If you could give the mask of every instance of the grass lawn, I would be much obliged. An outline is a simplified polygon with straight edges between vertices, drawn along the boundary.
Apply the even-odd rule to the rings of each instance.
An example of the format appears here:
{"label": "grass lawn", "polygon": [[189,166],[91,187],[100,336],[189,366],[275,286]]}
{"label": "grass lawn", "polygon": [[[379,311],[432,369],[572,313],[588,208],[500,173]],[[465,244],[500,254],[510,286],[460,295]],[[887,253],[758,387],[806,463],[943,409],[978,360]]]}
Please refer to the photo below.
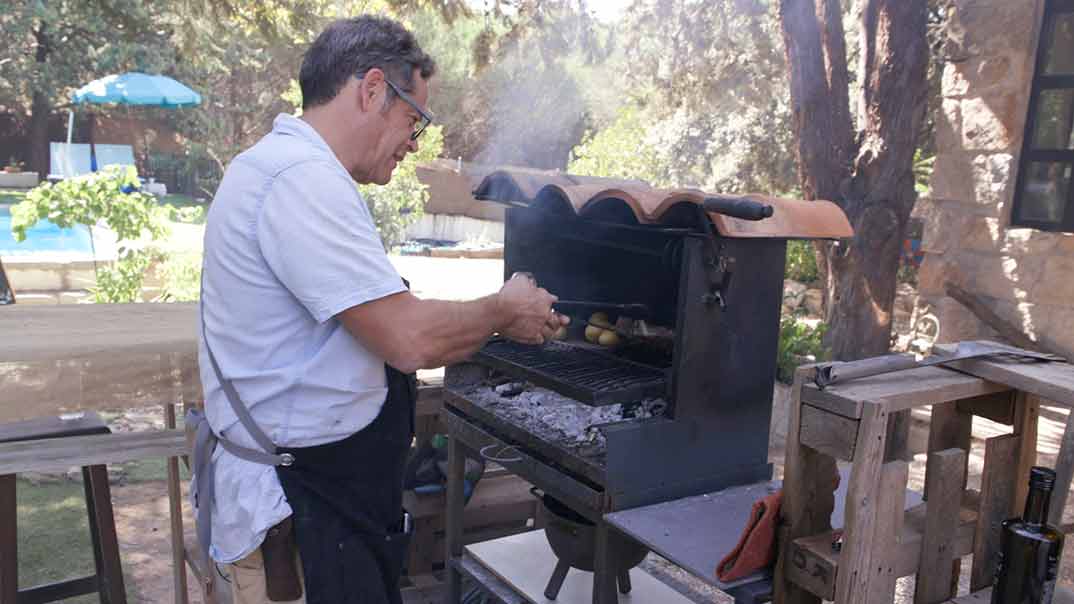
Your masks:
{"label": "grass lawn", "polygon": [[160,199],[160,202],[165,205],[171,205],[177,207],[202,207],[207,205],[207,204],[196,201],[194,197],[184,194],[167,194]]}
{"label": "grass lawn", "polygon": [[[94,567],[82,482],[63,479],[55,479],[35,485],[21,477],[17,482],[19,586],[26,587],[92,574]],[[166,476],[166,461],[162,459],[148,459],[121,465],[125,475],[124,484],[164,480]],[[85,595],[63,601],[76,604],[89,604],[99,602],[96,595]],[[138,601],[130,576],[124,576],[129,601]],[[126,569],[128,563],[125,556],[132,552],[124,552],[121,547],[121,559]],[[180,463],[183,480],[189,480],[189,474]]]}

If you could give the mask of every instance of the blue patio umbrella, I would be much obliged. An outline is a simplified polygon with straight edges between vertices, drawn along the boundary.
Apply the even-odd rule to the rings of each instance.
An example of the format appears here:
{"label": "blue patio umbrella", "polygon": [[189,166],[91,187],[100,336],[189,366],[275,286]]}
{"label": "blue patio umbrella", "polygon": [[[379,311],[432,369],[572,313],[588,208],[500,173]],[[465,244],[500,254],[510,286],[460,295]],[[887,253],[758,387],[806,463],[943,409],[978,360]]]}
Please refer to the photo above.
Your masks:
{"label": "blue patio umbrella", "polygon": [[[196,106],[201,103],[201,95],[185,85],[169,77],[161,75],[153,75],[137,72],[109,75],[86,84],[74,92],[71,97],[72,103],[76,105],[89,103],[100,104],[116,104],[178,108]],[[69,115],[67,143],[71,142],[73,127],[73,110]],[[96,160],[91,141],[91,168],[96,171]]]}
{"label": "blue patio umbrella", "polygon": [[180,82],[163,75],[152,75],[136,72],[129,73],[110,75],[84,85],[72,94],[72,101],[75,105],[84,103],[142,105],[172,108],[195,106],[201,104],[201,95]]}

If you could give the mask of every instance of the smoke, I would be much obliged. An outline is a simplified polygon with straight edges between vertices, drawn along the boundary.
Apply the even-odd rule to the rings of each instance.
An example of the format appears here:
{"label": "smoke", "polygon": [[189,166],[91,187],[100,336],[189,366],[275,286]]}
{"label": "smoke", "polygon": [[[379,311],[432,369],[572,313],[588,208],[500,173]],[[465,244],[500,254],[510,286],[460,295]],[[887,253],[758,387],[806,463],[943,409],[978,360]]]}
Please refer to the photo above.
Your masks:
{"label": "smoke", "polygon": [[480,163],[517,165],[545,169],[565,169],[571,151],[581,140],[587,128],[591,126],[590,94],[584,90],[584,80],[600,61],[601,46],[594,33],[599,27],[585,11],[564,3],[557,5],[553,1],[545,12],[533,15],[523,34],[513,31],[502,37],[488,67],[481,72],[476,87],[478,93],[485,95],[485,145],[474,157]]}
{"label": "smoke", "polygon": [[565,169],[571,149],[581,140],[587,125],[585,102],[578,84],[569,72],[558,63],[548,65],[501,65],[495,68],[498,72],[489,88],[493,99],[489,108],[489,135],[487,145],[477,156],[478,162],[495,165],[507,164],[546,169]]}

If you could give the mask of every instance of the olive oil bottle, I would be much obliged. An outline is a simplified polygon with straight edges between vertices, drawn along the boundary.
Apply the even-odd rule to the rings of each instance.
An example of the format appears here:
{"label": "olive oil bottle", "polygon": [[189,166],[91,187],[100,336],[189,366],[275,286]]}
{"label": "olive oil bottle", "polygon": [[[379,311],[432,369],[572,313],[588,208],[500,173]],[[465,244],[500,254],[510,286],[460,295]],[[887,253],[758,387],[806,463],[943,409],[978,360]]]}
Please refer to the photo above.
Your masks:
{"label": "olive oil bottle", "polygon": [[1033,467],[1030,472],[1029,491],[1022,517],[1009,519],[1002,523],[1000,548],[991,600],[991,604],[1047,604],[1051,603],[1064,537],[1055,528],[1046,524],[1050,497],[1055,481],[1055,472],[1049,468]]}

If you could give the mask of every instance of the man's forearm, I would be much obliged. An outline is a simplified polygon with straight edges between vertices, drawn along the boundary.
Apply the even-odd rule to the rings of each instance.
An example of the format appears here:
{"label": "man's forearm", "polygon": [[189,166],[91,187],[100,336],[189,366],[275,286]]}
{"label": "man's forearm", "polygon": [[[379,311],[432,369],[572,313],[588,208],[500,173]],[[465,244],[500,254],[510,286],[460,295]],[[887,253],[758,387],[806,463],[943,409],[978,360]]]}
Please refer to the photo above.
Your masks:
{"label": "man's forearm", "polygon": [[418,346],[423,352],[420,368],[427,369],[439,367],[464,360],[481,348],[491,335],[502,329],[506,322],[495,295],[464,302],[436,300],[421,300],[420,319],[416,322],[419,327]]}
{"label": "man's forearm", "polygon": [[492,334],[503,329],[510,320],[496,295],[465,302],[419,299],[407,291],[351,308],[337,315],[346,328],[368,348],[398,370],[408,372],[423,368],[435,368],[465,359],[477,351]]}

